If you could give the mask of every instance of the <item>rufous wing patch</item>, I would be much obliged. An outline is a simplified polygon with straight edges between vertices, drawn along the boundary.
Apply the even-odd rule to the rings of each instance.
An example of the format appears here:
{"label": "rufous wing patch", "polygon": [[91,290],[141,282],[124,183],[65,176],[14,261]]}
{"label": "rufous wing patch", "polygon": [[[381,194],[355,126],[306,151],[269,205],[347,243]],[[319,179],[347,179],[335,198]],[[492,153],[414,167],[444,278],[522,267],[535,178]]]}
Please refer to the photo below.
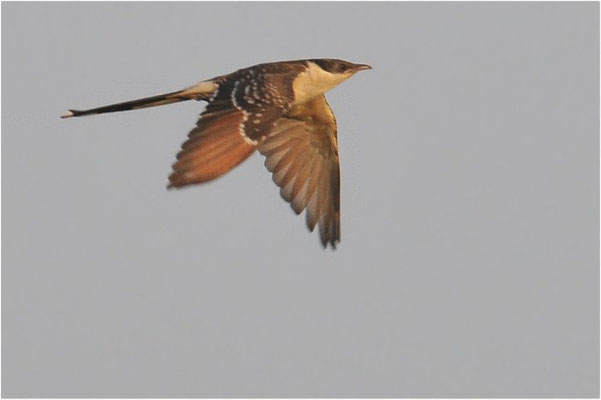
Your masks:
{"label": "rufous wing patch", "polygon": [[173,171],[169,178],[169,187],[178,187],[207,182],[219,177],[234,168],[251,155],[255,149],[254,145],[248,142],[240,132],[245,118],[244,113],[238,110],[229,110],[210,112],[202,115],[196,127],[190,132],[188,140],[182,145],[182,149],[177,156],[177,160],[173,165]]}

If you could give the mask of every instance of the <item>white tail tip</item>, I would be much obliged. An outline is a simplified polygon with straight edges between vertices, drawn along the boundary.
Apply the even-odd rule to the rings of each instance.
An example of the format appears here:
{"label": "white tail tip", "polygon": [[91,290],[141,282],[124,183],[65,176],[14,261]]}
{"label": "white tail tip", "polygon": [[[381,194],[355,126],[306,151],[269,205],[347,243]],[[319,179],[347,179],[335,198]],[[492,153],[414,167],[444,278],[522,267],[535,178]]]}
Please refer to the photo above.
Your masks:
{"label": "white tail tip", "polygon": [[67,111],[67,112],[61,115],[60,117],[64,119],[65,118],[69,118],[74,116],[74,113],[71,111]]}

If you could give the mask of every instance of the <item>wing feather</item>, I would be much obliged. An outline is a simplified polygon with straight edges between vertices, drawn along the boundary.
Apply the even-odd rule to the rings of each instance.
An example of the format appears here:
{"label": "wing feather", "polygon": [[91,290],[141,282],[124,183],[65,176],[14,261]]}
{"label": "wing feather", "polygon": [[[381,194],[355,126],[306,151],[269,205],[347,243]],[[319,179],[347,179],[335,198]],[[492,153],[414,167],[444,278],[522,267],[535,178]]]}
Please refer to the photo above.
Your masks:
{"label": "wing feather", "polygon": [[246,117],[244,112],[224,104],[221,109],[210,108],[202,114],[195,128],[188,135],[189,139],[185,142],[177,156],[177,160],[173,165],[173,171],[169,178],[169,187],[181,187],[210,181],[226,173],[238,165],[252,154],[255,149],[254,145],[245,141],[240,132],[241,127]]}
{"label": "wing feather", "polygon": [[335,119],[324,97],[321,96],[300,106],[293,107],[289,112],[275,122],[273,127],[265,140],[258,145],[258,150],[266,157],[265,165],[269,171],[273,173],[273,180],[279,186],[282,198],[289,202],[293,210],[298,214],[306,209],[306,224],[312,232],[317,224],[319,228],[322,246],[335,248],[340,239],[340,188],[336,125]]}
{"label": "wing feather", "polygon": [[340,239],[340,184],[336,124],[334,116],[324,97],[320,96],[313,100],[293,107],[271,124],[265,137],[256,138],[257,145],[245,139],[245,123],[252,115],[224,99],[210,103],[195,127],[188,135],[188,139],[181,147],[169,179],[171,188],[206,182],[221,176],[248,158],[256,148],[266,157],[265,166],[273,174],[272,179],[280,188],[280,194],[291,206],[296,214],[306,211],[306,225],[312,232],[318,225],[321,244],[335,248]]}

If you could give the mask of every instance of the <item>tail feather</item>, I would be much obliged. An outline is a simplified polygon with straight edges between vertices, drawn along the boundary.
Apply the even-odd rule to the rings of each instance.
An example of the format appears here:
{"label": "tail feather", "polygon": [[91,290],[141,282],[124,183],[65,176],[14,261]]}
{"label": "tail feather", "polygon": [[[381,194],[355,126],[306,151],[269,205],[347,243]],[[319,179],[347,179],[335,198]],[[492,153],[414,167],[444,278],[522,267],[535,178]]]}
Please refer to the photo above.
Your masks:
{"label": "tail feather", "polygon": [[213,82],[210,81],[206,82],[202,82],[198,84],[182,90],[139,99],[113,104],[85,110],[70,109],[60,117],[66,118],[105,113],[124,111],[164,105],[189,100],[208,100],[214,93],[217,89],[217,84]]}

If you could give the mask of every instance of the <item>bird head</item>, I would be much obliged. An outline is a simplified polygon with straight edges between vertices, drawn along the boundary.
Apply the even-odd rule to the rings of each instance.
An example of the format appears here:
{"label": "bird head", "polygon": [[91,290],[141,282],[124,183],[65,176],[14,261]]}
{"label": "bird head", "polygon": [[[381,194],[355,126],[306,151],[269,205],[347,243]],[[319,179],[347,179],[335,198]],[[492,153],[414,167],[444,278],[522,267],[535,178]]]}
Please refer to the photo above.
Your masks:
{"label": "bird head", "polygon": [[372,67],[366,64],[357,64],[349,62],[344,60],[334,59],[315,59],[311,60],[308,60],[318,65],[323,70],[332,74],[341,75],[348,75],[349,77],[359,71],[363,70],[372,69]]}
{"label": "bird head", "polygon": [[355,64],[347,61],[335,59],[310,59],[307,64],[307,69],[296,77],[293,86],[296,101],[300,103],[311,99],[326,92],[352,76],[357,72],[362,70],[371,69],[370,65],[360,64]]}

